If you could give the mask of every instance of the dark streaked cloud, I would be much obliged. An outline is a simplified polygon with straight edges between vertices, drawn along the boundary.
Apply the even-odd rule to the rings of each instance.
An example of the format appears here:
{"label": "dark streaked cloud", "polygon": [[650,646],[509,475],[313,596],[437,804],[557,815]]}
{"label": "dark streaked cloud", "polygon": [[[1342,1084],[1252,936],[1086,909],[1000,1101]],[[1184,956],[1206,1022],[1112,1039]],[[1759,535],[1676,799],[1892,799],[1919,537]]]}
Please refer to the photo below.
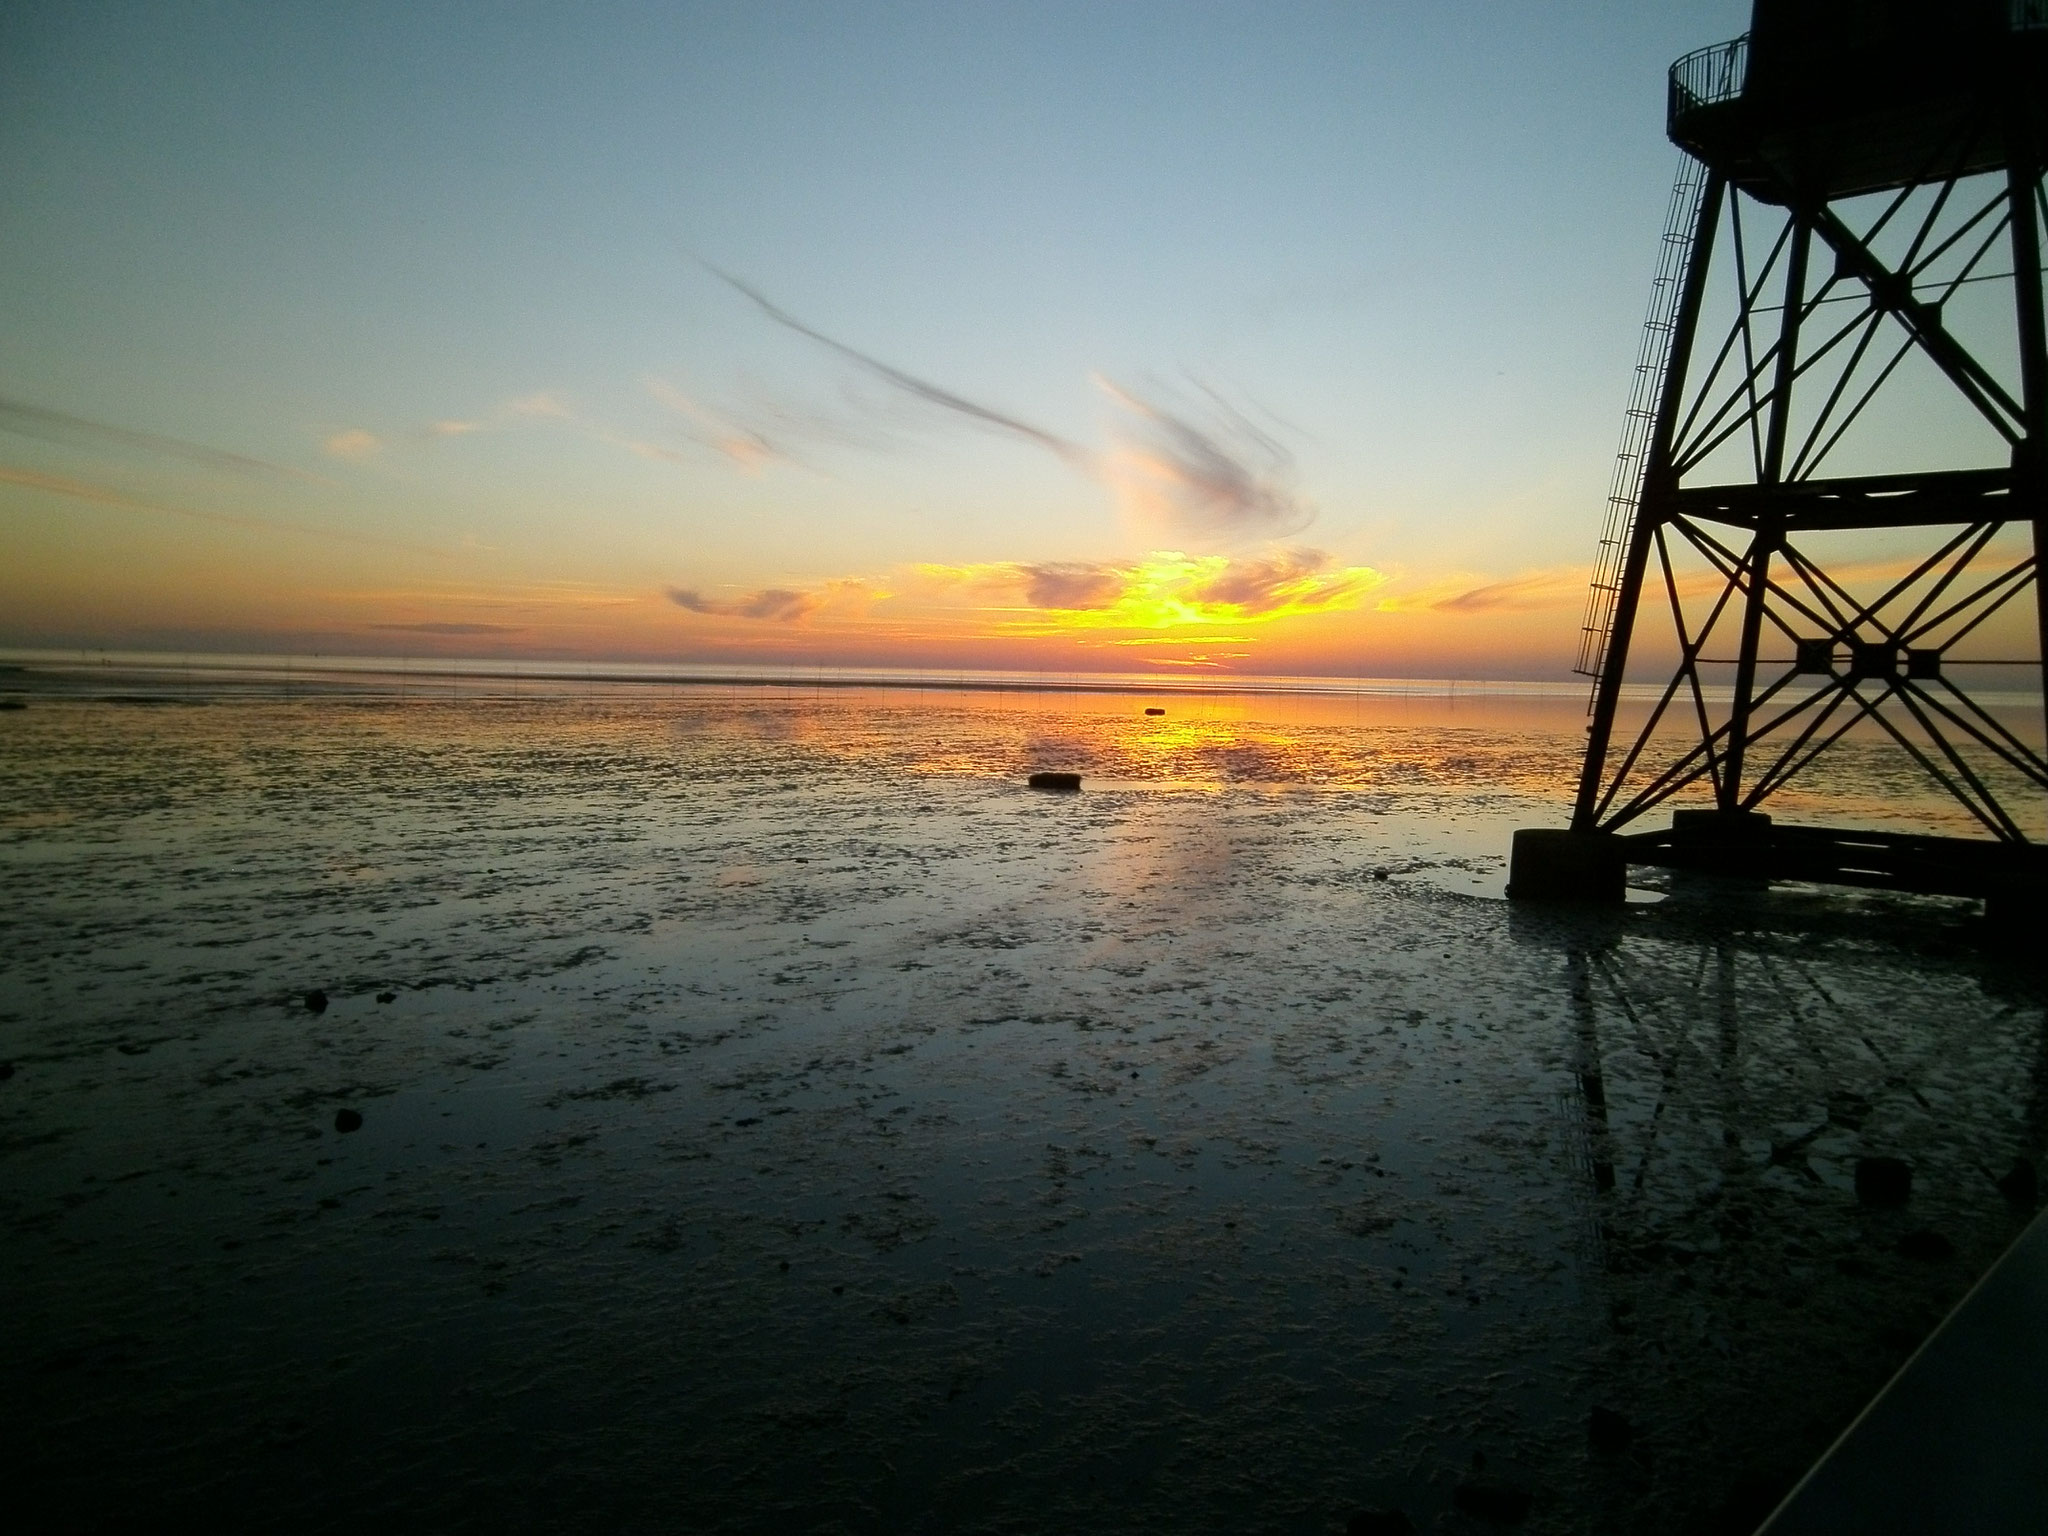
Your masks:
{"label": "dark streaked cloud", "polygon": [[874,357],[803,322],[740,279],[707,263],[707,269],[757,306],[772,321],[823,346],[905,394],[978,423],[1036,444],[1075,466],[1093,472],[1096,456],[1082,445],[1002,411],[977,402]]}
{"label": "dark streaked cloud", "polygon": [[790,622],[802,618],[816,607],[821,600],[818,594],[779,588],[765,588],[739,599],[729,601],[706,598],[697,590],[672,587],[665,592],[670,601],[687,610],[701,614],[782,622]]}
{"label": "dark streaked cloud", "polygon": [[1205,604],[1228,604],[1251,616],[1273,611],[1305,595],[1318,595],[1316,577],[1330,565],[1330,557],[1322,551],[1290,547],[1259,558],[1234,559],[1223,572],[1189,590],[1189,599]]}
{"label": "dark streaked cloud", "polygon": [[71,445],[114,447],[150,452],[216,470],[268,478],[308,478],[299,473],[251,457],[163,435],[124,428],[0,397],[0,429],[18,435]]}
{"label": "dark streaked cloud", "polygon": [[1038,608],[1070,610],[1091,610],[1113,606],[1125,589],[1128,574],[1113,566],[1090,563],[1061,563],[1021,564],[1014,568],[1023,582],[1025,601]]}

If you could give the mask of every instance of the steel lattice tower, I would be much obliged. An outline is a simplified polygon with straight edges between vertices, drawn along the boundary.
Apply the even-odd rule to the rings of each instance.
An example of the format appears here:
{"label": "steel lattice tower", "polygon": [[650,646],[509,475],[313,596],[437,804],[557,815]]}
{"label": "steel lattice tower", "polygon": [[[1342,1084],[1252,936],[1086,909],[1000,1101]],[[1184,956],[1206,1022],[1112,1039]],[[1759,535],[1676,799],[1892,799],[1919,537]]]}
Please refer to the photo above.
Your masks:
{"label": "steel lattice tower", "polygon": [[[1683,57],[1670,70],[1668,134],[1685,152],[1578,663],[1596,682],[1572,831],[1517,834],[1511,895],[1619,899],[1627,861],[1981,896],[2007,909],[2034,909],[2048,891],[2048,762],[2002,691],[2039,685],[2048,635],[2048,349],[2043,316],[2044,150],[2048,150],[2048,0],[1755,0],[1750,34]],[[1883,744],[1966,807],[1979,835],[1946,837],[1777,824],[1761,807],[1850,733]],[[1670,666],[1653,694],[1628,681],[1632,648]],[[1669,829],[1635,829],[1666,801],[1709,795],[1713,808],[1675,809]]]}

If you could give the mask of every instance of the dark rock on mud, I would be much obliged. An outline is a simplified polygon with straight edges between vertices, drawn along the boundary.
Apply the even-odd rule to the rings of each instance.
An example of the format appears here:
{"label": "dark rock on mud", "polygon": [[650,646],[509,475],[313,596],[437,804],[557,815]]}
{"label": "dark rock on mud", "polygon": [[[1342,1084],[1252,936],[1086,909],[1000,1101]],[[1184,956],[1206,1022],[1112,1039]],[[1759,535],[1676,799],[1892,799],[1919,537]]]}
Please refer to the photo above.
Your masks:
{"label": "dark rock on mud", "polygon": [[324,1013],[328,1007],[329,1001],[327,994],[321,989],[312,989],[303,995],[303,1004],[306,1010],[316,1015]]}
{"label": "dark rock on mud", "polygon": [[1594,1450],[1609,1454],[1617,1454],[1627,1451],[1633,1442],[1636,1433],[1635,1426],[1622,1414],[1606,1407],[1597,1405],[1591,1409],[1588,1422],[1588,1439]]}
{"label": "dark rock on mud", "polygon": [[1909,1259],[1932,1262],[1953,1258],[1955,1251],[1953,1243],[1941,1233],[1928,1229],[1921,1229],[1907,1234],[1899,1239],[1895,1246],[1900,1255]]}
{"label": "dark rock on mud", "polygon": [[2029,1159],[2021,1157],[2015,1159],[2009,1171],[1996,1181],[1998,1189],[2008,1201],[2026,1210],[2032,1210],[2038,1202],[2039,1186],[2037,1170]]}
{"label": "dark rock on mud", "polygon": [[1858,1199],[1863,1205],[1875,1207],[1893,1207],[1905,1204],[1912,1193],[1912,1168],[1901,1159],[1887,1156],[1873,1156],[1858,1159],[1855,1168],[1855,1186]]}
{"label": "dark rock on mud", "polygon": [[1030,775],[1027,782],[1030,788],[1061,791],[1078,791],[1082,785],[1079,773],[1061,772],[1038,772]]}
{"label": "dark rock on mud", "polygon": [[1534,1498],[1529,1490],[1511,1484],[1483,1481],[1471,1481],[1459,1484],[1453,1495],[1453,1505],[1461,1512],[1498,1525],[1519,1524],[1528,1517]]}
{"label": "dark rock on mud", "polygon": [[359,1130],[363,1123],[363,1115],[352,1109],[345,1108],[337,1111],[334,1120],[334,1127],[337,1132],[345,1134]]}
{"label": "dark rock on mud", "polygon": [[1414,1536],[1416,1527],[1408,1515],[1399,1508],[1386,1509],[1372,1508],[1361,1510],[1351,1515],[1346,1525],[1346,1536]]}

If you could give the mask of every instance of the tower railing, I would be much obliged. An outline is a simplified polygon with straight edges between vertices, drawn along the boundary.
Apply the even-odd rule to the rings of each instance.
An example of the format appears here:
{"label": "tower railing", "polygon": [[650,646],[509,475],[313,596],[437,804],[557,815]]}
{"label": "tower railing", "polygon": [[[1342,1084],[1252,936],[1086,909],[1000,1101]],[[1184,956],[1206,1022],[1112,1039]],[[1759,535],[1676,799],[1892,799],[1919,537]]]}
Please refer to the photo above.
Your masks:
{"label": "tower railing", "polygon": [[[1747,79],[1749,55],[1749,35],[1745,34],[1734,39],[1705,47],[1683,56],[1672,65],[1669,74],[1668,107],[1669,119],[1675,122],[1682,113],[1734,99],[1742,93]],[[2048,0],[2031,0],[2036,4],[2048,6]],[[2015,0],[2016,5],[2029,0]]]}

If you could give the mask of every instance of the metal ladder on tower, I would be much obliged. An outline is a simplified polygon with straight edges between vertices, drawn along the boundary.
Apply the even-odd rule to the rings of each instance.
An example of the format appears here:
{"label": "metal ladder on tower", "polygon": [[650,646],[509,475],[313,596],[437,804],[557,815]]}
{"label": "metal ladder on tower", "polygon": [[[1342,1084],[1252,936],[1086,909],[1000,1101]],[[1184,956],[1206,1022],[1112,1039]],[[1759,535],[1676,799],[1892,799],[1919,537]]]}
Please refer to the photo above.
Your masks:
{"label": "metal ladder on tower", "polygon": [[1594,566],[1574,671],[1598,681],[1610,642],[1622,567],[1641,501],[1650,439],[1664,376],[1669,365],[1674,318],[1696,230],[1707,173],[1704,163],[1684,153],[1671,192],[1659,255]]}

